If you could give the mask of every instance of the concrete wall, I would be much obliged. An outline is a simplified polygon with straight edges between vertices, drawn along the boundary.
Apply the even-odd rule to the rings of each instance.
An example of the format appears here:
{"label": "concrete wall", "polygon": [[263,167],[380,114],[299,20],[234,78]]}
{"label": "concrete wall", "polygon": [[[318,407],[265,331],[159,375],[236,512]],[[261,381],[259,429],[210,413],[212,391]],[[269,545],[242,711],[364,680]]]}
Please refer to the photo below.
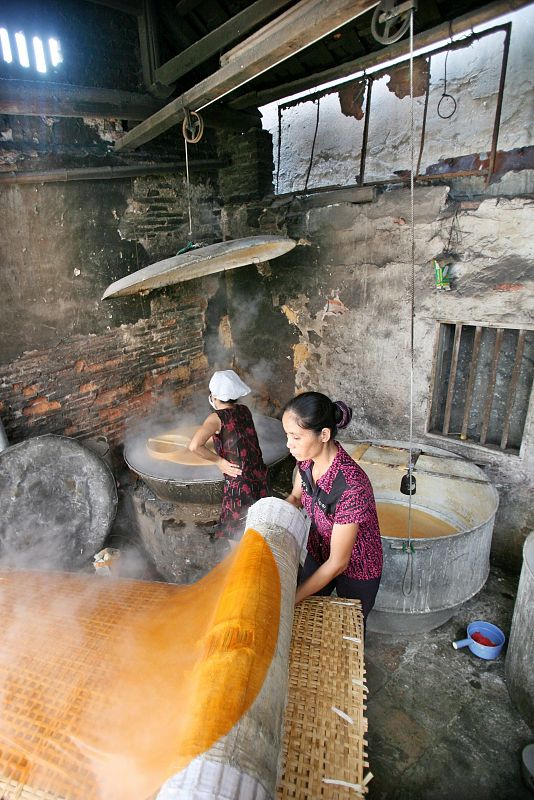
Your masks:
{"label": "concrete wall", "polygon": [[[280,230],[306,242],[284,257],[270,263],[270,275],[261,275],[251,266],[232,275],[230,320],[238,364],[254,374],[262,371],[273,403],[301,390],[316,389],[349,403],[355,412],[348,434],[357,439],[407,439],[409,434],[410,382],[410,294],[411,276],[410,243],[410,193],[405,188],[381,193],[374,204],[342,204],[305,209],[304,201],[271,206],[270,214],[256,206],[260,227]],[[518,570],[522,543],[534,522],[530,498],[534,487],[534,406],[530,409],[520,455],[511,455],[427,434],[431,379],[438,320],[533,328],[534,235],[532,198],[451,200],[448,187],[417,187],[415,193],[415,304],[414,439],[451,449],[483,465],[498,489],[501,498],[492,553],[500,563]],[[454,245],[458,257],[456,289],[447,293],[436,289],[431,262],[448,244],[453,221],[460,233]],[[236,211],[233,235],[243,235],[243,214]]]}

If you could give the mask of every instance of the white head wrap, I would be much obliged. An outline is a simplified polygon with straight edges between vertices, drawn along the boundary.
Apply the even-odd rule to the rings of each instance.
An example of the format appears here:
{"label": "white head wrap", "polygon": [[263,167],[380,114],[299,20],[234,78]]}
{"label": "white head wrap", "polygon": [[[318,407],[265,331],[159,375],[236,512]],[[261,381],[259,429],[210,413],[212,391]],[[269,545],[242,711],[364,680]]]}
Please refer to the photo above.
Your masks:
{"label": "white head wrap", "polygon": [[230,400],[235,400],[248,394],[251,392],[250,387],[244,383],[238,375],[233,370],[215,371],[209,383],[209,389],[213,396],[224,402]]}

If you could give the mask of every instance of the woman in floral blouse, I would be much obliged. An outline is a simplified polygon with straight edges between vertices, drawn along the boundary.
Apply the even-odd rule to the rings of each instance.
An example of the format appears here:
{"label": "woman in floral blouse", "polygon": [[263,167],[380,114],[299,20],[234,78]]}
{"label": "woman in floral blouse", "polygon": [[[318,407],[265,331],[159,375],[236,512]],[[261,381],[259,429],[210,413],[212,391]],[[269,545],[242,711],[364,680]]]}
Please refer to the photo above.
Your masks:
{"label": "woman in floral blouse", "polygon": [[297,591],[296,602],[314,594],[329,595],[336,589],[338,596],[360,599],[365,620],[374,604],[382,572],[382,547],[375,500],[369,477],[335,439],[338,429],[348,426],[352,416],[352,410],[341,401],[333,402],[325,395],[317,392],[306,392],[292,399],[285,407],[282,422],[288,441],[288,448],[298,463],[298,474],[292,491],[287,500],[297,507],[304,507],[312,522],[307,546],[308,552]]}

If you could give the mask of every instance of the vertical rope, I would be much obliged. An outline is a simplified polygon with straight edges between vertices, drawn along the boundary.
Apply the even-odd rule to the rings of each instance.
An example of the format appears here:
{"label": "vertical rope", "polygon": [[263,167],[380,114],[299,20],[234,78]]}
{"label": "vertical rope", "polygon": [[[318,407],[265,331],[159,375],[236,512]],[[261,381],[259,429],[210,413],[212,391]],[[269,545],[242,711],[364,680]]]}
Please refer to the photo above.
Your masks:
{"label": "vertical rope", "polygon": [[[409,67],[410,89],[410,123],[411,157],[410,170],[410,239],[411,261],[410,296],[410,370],[409,415],[409,464],[408,469],[410,489],[408,496],[408,549],[406,570],[404,576],[402,589],[404,596],[408,596],[413,590],[413,562],[412,539],[412,497],[411,490],[413,475],[413,407],[414,385],[414,327],[415,305],[415,237],[414,204],[415,154],[415,134],[414,111],[413,76],[413,8],[410,13],[410,54]],[[410,573],[408,590],[406,586],[408,572]]]}
{"label": "vertical rope", "polygon": [[279,192],[279,177],[280,173],[281,151],[282,125],[282,114],[280,104],[278,107],[278,131],[277,154],[277,159],[276,182],[276,194],[280,193]]}
{"label": "vertical rope", "polygon": [[188,234],[190,238],[192,235],[192,222],[191,201],[190,180],[189,171],[188,148],[188,143],[186,138],[184,137],[185,150],[186,172],[187,199],[188,205],[188,209],[189,227]]}

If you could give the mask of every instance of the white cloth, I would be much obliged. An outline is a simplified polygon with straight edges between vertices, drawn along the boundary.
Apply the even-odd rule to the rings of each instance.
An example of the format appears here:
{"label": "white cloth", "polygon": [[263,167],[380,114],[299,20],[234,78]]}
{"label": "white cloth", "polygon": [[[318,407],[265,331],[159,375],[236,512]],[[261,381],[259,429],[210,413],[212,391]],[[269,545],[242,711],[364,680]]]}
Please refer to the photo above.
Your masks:
{"label": "white cloth", "polygon": [[222,401],[235,400],[248,394],[251,392],[250,387],[244,383],[236,373],[232,370],[216,371],[209,382],[209,389],[213,396]]}

